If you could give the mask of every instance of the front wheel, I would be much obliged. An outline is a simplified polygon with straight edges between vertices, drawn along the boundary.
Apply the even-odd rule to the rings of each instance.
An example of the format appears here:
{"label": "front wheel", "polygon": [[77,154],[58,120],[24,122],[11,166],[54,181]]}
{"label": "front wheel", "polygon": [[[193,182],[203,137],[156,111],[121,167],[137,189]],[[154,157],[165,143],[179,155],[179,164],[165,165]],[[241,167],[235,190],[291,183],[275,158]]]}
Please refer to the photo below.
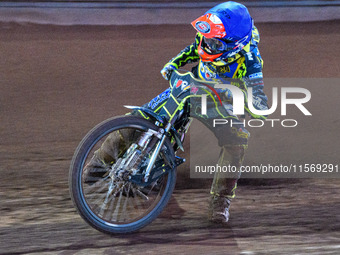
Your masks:
{"label": "front wheel", "polygon": [[149,149],[138,162],[139,168],[132,171],[134,176],[124,176],[123,162],[133,161],[129,157],[132,149],[143,134],[149,130],[157,130],[158,128],[147,120],[134,116],[123,116],[106,120],[91,130],[80,143],[73,157],[70,168],[69,182],[71,197],[76,208],[83,219],[93,227],[103,232],[111,234],[133,232],[152,222],[162,211],[170,199],[176,182],[176,168],[169,169],[167,163],[169,158],[175,159],[175,155],[168,137],[165,141],[162,151],[156,161],[153,171],[154,177],[146,184],[131,181],[131,177],[141,176],[154,149]]}

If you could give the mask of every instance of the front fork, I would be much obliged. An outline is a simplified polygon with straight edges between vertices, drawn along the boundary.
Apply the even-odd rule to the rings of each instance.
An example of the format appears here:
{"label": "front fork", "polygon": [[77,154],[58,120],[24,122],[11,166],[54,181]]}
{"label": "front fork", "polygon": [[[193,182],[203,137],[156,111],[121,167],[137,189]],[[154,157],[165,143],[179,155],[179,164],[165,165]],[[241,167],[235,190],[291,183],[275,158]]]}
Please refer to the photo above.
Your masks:
{"label": "front fork", "polygon": [[162,135],[160,140],[158,142],[154,151],[153,152],[147,167],[145,172],[144,181],[144,182],[148,182],[148,181],[150,174],[151,171],[161,150],[161,149],[164,144],[166,137],[166,135],[169,131],[171,127],[171,124],[169,123],[168,122],[164,129],[161,129],[161,131]]}

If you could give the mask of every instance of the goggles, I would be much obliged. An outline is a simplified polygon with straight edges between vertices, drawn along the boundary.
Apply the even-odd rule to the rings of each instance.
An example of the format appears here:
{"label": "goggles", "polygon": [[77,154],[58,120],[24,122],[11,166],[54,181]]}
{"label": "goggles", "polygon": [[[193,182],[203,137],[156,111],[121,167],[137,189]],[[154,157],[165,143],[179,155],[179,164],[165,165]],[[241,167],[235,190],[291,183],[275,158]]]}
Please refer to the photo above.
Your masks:
{"label": "goggles", "polygon": [[237,45],[235,45],[235,42],[222,40],[215,38],[207,38],[203,36],[202,45],[210,54],[215,54],[222,53],[233,50]]}

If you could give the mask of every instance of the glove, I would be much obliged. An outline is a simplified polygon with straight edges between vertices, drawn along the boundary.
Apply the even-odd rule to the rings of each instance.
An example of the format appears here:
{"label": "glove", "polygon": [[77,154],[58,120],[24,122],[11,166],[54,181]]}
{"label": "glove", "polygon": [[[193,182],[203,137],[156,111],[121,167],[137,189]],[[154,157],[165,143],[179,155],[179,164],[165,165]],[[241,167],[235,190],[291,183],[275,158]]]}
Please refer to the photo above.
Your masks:
{"label": "glove", "polygon": [[160,71],[162,75],[165,80],[169,80],[170,77],[173,70],[177,70],[178,69],[174,66],[170,64],[166,64],[168,65],[165,65],[161,71]]}

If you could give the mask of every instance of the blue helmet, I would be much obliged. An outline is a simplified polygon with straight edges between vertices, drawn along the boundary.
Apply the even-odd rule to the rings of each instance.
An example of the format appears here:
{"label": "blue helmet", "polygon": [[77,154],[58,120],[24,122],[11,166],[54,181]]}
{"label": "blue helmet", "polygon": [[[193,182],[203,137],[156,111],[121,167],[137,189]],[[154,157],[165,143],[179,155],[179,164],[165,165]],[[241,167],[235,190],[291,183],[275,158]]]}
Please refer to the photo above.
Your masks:
{"label": "blue helmet", "polygon": [[198,48],[198,53],[203,61],[209,62],[216,61],[232,57],[242,50],[250,41],[251,39],[253,25],[253,21],[247,9],[244,5],[230,1],[218,5],[208,11],[203,15],[191,23],[196,30],[203,35]]}

